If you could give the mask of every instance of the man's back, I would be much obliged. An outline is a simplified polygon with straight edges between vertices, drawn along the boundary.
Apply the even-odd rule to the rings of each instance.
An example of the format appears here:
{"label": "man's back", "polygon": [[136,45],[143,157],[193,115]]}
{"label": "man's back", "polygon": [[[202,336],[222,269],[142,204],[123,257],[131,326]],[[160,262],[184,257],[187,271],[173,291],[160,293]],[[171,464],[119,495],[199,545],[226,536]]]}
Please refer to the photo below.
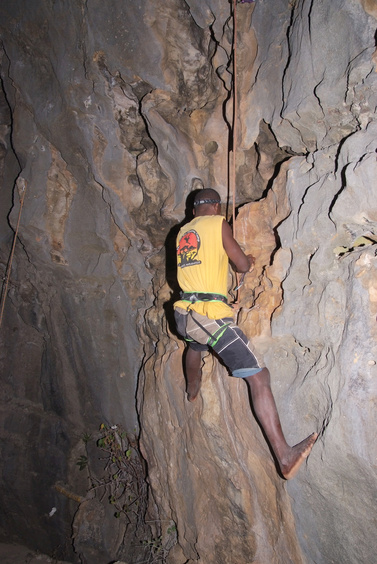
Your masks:
{"label": "man's back", "polygon": [[[188,293],[200,293],[222,295],[226,300],[227,294],[228,270],[228,257],[222,242],[222,228],[224,217],[217,215],[206,215],[196,217],[179,231],[177,238],[177,278],[182,291]],[[197,312],[212,318],[222,317],[231,315],[230,308],[225,303],[208,301],[204,303],[196,303],[191,307]],[[189,303],[180,301],[175,303],[175,307],[181,307],[187,309]]]}

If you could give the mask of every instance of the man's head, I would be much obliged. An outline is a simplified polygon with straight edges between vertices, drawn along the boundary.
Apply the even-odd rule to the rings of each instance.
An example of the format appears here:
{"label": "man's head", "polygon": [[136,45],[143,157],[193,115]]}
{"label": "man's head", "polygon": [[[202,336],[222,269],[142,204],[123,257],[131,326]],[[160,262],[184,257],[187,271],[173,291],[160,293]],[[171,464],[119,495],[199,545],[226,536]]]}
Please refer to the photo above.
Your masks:
{"label": "man's head", "polygon": [[198,192],[195,196],[194,203],[194,211],[193,209],[194,216],[211,215],[219,215],[221,212],[221,200],[220,196],[217,191],[211,188],[204,188]]}

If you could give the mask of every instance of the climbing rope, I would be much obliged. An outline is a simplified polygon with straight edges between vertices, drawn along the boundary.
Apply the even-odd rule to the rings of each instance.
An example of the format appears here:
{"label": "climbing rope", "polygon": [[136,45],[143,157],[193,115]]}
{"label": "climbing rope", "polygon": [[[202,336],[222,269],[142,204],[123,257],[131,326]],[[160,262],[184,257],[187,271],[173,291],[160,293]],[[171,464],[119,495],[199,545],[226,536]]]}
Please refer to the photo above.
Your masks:
{"label": "climbing rope", "polygon": [[[231,190],[233,202],[232,208],[233,230],[233,235],[236,239],[236,159],[237,133],[237,116],[238,102],[237,79],[237,11],[236,9],[237,3],[252,3],[256,0],[233,0],[233,104],[232,127],[232,148],[231,171],[230,177],[231,181]],[[236,288],[233,290],[236,292],[234,304],[239,304],[239,290],[243,284],[245,273],[236,273]]]}
{"label": "climbing rope", "polygon": [[17,186],[21,195],[20,198],[20,206],[16,228],[14,235],[12,247],[10,256],[8,262],[5,278],[4,279],[5,281],[1,298],[0,324],[1,328],[3,318],[5,302],[8,289],[9,282],[12,264],[16,241],[17,241],[18,234],[21,216],[23,206],[26,193],[26,189],[27,185],[26,180],[21,177],[17,181]]}
{"label": "climbing rope", "polygon": [[[232,127],[232,148],[231,171],[230,179],[231,177],[232,208],[233,230],[233,235],[236,239],[236,153],[237,131],[237,110],[238,106],[237,87],[237,23],[236,10],[237,0],[234,0],[233,5],[233,104]],[[239,299],[239,290],[242,284],[243,278],[241,282],[240,273],[236,273],[236,288],[234,289],[235,295],[234,303],[238,305]]]}
{"label": "climbing rope", "polygon": [[236,156],[237,134],[237,115],[238,103],[237,80],[237,11],[236,9],[237,3],[254,3],[256,0],[233,0],[233,100],[232,123],[232,149],[231,172],[230,176],[231,180],[231,188],[233,203],[232,209],[233,229],[234,237],[236,227],[235,223],[236,215]]}
{"label": "climbing rope", "polygon": [[235,229],[236,209],[235,205],[236,193],[236,150],[237,128],[237,109],[238,107],[237,90],[237,25],[236,10],[237,0],[234,0],[233,9],[233,104],[232,127],[232,149],[231,172],[231,188],[233,203],[232,209],[233,225],[233,232],[235,237]]}

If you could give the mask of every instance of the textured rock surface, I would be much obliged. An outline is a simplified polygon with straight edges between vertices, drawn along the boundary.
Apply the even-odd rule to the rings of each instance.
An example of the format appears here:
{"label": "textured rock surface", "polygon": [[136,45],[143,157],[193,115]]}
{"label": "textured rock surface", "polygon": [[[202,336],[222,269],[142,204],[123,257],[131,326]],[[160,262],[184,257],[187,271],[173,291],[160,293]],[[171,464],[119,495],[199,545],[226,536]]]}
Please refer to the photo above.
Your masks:
{"label": "textured rock surface", "polygon": [[[315,429],[321,436],[304,468],[293,482],[286,485],[277,474],[268,448],[251,411],[244,381],[232,380],[210,355],[204,358],[204,383],[196,404],[186,402],[181,360],[183,347],[171,327],[171,303],[174,296],[174,228],[183,219],[188,192],[203,184],[217,187],[225,200],[228,194],[228,142],[232,110],[232,6],[223,0],[169,0],[158,2],[7,0],[1,4],[0,191],[1,273],[5,272],[22,197],[20,175],[27,185],[1,333],[2,397],[0,407],[2,498],[1,535],[66,559],[76,560],[70,549],[71,523],[81,497],[86,496],[87,478],[77,470],[76,460],[85,454],[82,434],[95,433],[101,423],[120,423],[130,432],[140,432],[150,487],[150,516],[171,564],[201,561],[206,564],[369,563],[375,560],[376,444],[376,268],[377,208],[376,202],[377,100],[375,38],[377,10],[375,1],[262,0],[238,5],[237,68],[239,102],[237,150],[237,239],[257,257],[255,271],[246,278],[240,294],[239,322],[266,356],[284,428],[291,444]],[[74,523],[76,551],[93,564],[125,557],[125,522],[113,518],[107,502],[82,501]]]}
{"label": "textured rock surface", "polygon": [[69,564],[62,561],[57,560],[47,556],[30,550],[20,545],[16,545],[1,543],[0,546],[0,555],[2,564]]}

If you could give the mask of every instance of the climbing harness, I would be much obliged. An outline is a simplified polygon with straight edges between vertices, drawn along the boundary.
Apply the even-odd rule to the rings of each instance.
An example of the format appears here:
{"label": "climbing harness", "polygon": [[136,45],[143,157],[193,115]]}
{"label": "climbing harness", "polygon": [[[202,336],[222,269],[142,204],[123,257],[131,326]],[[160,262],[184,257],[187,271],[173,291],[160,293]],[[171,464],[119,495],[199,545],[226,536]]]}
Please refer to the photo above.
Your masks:
{"label": "climbing harness", "polygon": [[181,300],[186,301],[190,301],[191,303],[200,302],[215,301],[219,301],[223,302],[227,304],[227,298],[220,294],[208,293],[192,292],[185,292],[181,291],[180,296]]}
{"label": "climbing harness", "polygon": [[20,176],[16,184],[19,189],[20,197],[20,207],[18,215],[18,219],[16,227],[14,234],[13,242],[10,256],[8,262],[6,273],[4,278],[5,282],[3,287],[3,291],[1,297],[0,325],[1,328],[3,316],[6,297],[7,293],[11,270],[14,252],[15,246],[17,240],[22,210],[26,193],[27,181]]}

